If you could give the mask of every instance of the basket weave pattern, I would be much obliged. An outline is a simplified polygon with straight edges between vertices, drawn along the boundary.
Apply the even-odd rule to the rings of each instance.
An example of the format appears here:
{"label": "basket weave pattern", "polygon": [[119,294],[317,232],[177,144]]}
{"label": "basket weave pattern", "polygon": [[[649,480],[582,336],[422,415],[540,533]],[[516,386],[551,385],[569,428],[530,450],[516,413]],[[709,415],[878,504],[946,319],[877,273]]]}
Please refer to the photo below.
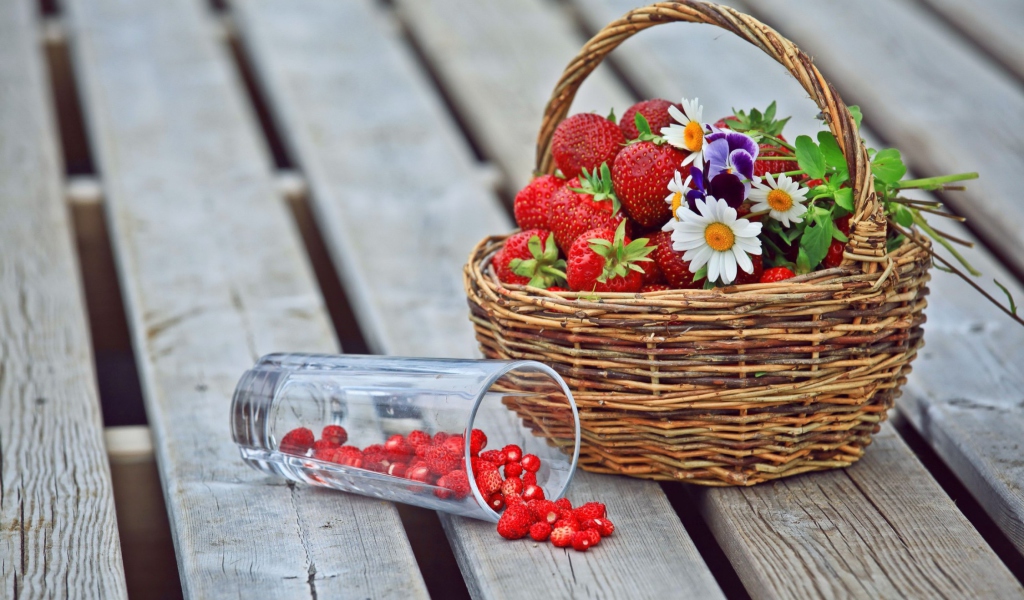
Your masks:
{"label": "basket weave pattern", "polygon": [[[850,465],[860,457],[890,408],[921,345],[930,263],[927,239],[910,240],[886,254],[886,219],[874,191],[866,150],[846,105],[805,55],[771,28],[728,7],[688,0],[639,8],[610,24],[589,41],[566,69],[547,106],[538,139],[538,174],[553,171],[549,144],[556,126],[566,115],[579,85],[610,51],[639,30],[670,21],[709,23],[727,29],[765,51],[788,69],[814,99],[847,157],[856,203],[843,265],[776,283],[635,294],[551,292],[498,282],[489,263],[506,236],[487,237],[474,249],[463,274],[476,335],[484,354],[490,358],[540,360],[564,376],[578,403],[582,428],[581,466],[587,470],[656,479],[683,480],[706,485],[750,485],[783,476]],[[528,423],[536,422],[547,408],[519,401],[512,407]],[[560,445],[562,436],[550,430],[539,432]]]}

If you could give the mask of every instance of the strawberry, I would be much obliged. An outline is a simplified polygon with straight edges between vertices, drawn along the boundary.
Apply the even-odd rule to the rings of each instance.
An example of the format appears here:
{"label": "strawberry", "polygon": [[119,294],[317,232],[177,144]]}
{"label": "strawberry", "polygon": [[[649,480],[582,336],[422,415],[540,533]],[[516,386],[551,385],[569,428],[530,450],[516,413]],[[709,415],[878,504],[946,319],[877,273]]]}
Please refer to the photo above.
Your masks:
{"label": "strawberry", "polygon": [[449,434],[444,432],[436,432],[430,442],[434,445],[438,445],[443,444],[445,440],[449,437]]}
{"label": "strawberry", "polygon": [[549,218],[549,225],[559,247],[566,253],[579,235],[591,229],[605,227],[613,229],[627,219],[620,209],[619,202],[614,193],[610,169],[603,164],[599,174],[588,174],[581,179],[573,179],[556,193],[552,200]]}
{"label": "strawberry", "polygon": [[549,523],[553,525],[558,519],[558,508],[555,503],[548,500],[540,499],[528,502],[528,506],[533,513],[536,520]]}
{"label": "strawberry", "polygon": [[453,435],[446,439],[443,446],[450,452],[460,456],[463,455],[465,447],[464,448],[465,442],[463,435]]}
{"label": "strawberry", "polygon": [[693,280],[693,274],[689,269],[690,263],[682,258],[684,253],[672,249],[671,232],[663,231],[655,233],[650,239],[649,245],[654,247],[653,257],[662,272],[665,279],[672,288],[682,289],[691,288],[700,288],[702,284]]}
{"label": "strawberry", "polygon": [[385,450],[388,452],[389,460],[396,460],[414,454],[415,450],[406,440],[401,434],[395,434],[388,438],[384,445]]}
{"label": "strawberry", "polygon": [[579,521],[584,521],[590,519],[603,518],[606,514],[606,508],[604,504],[596,502],[588,502],[579,507],[576,508],[573,512],[574,517]]}
{"label": "strawberry", "polygon": [[520,477],[523,472],[523,468],[521,462],[510,462],[505,465],[504,470],[504,475],[507,477]]}
{"label": "strawberry", "polygon": [[478,455],[487,444],[487,437],[483,431],[479,429],[473,429],[471,432],[471,440],[470,444],[471,448],[471,454],[475,456]]}
{"label": "strawberry", "polygon": [[551,149],[555,164],[568,179],[581,174],[584,168],[594,172],[603,162],[611,163],[626,141],[619,127],[607,118],[591,113],[581,113],[566,118],[556,128],[551,141]]}
{"label": "strawberry", "polygon": [[442,445],[431,446],[426,452],[425,459],[430,472],[436,475],[444,475],[454,470],[460,465],[461,461],[460,455],[452,452]]}
{"label": "strawberry", "polygon": [[[542,500],[546,498],[542,488],[536,485],[531,485],[523,487],[522,494],[523,499],[528,502],[534,500]],[[517,479],[516,479],[516,481],[522,481]]]}
{"label": "strawberry", "polygon": [[512,506],[516,505],[525,506],[525,502],[520,494],[509,494],[503,496],[507,506]]}
{"label": "strawberry", "polygon": [[826,255],[822,262],[825,267],[830,268],[841,266],[846,243],[833,239]]}
{"label": "strawberry", "polygon": [[408,443],[414,448],[417,448],[422,445],[429,444],[431,440],[430,436],[421,430],[414,430],[408,434],[407,439]]}
{"label": "strawberry", "polygon": [[335,450],[330,460],[338,464],[359,468],[362,468],[363,464],[362,451],[354,446],[342,446]]}
{"label": "strawberry", "polygon": [[[652,99],[639,102],[628,108],[623,114],[619,122],[619,127],[626,140],[635,140],[641,135],[636,125],[635,114],[640,113],[646,120],[651,131],[659,132],[664,127],[670,126],[673,121],[668,112],[668,107],[674,105],[670,101],[662,99]],[[674,104],[677,109],[682,110],[682,105]]]}
{"label": "strawberry", "polygon": [[653,141],[640,141],[631,144],[622,150],[616,157],[612,167],[612,179],[615,192],[626,211],[637,223],[646,228],[660,226],[671,217],[670,207],[664,201],[668,184],[681,163],[686,157],[686,153],[670,145]]}
{"label": "strawberry", "polygon": [[502,514],[497,525],[497,532],[503,537],[511,540],[520,539],[526,536],[534,522],[529,510],[525,506],[519,505],[509,505]]}
{"label": "strawberry", "polygon": [[493,463],[498,466],[504,465],[507,461],[507,456],[500,450],[495,449],[483,452],[479,457]]}
{"label": "strawberry", "polygon": [[540,469],[541,463],[540,458],[533,454],[525,454],[521,460],[521,465],[525,471],[536,473]]}
{"label": "strawberry", "polygon": [[426,466],[414,466],[407,470],[405,475],[407,479],[422,483],[429,483],[432,478],[429,468]]}
{"label": "strawberry", "polygon": [[568,547],[572,545],[573,537],[575,533],[572,529],[565,527],[557,528],[557,527],[552,530],[550,537],[551,544],[557,547]]}
{"label": "strawberry", "polygon": [[474,474],[478,474],[485,471],[497,470],[498,466],[491,462],[478,457],[471,457],[471,469]]}
{"label": "strawberry", "polygon": [[521,495],[524,488],[522,480],[517,477],[510,477],[505,479],[500,488],[502,495],[507,498],[512,495]]}
{"label": "strawberry", "polygon": [[761,255],[749,255],[753,268],[753,273],[748,273],[738,266],[736,278],[732,281],[730,285],[740,285],[756,283],[758,282],[763,272],[763,261]]}
{"label": "strawberry", "polygon": [[328,425],[323,428],[321,438],[330,441],[336,446],[344,445],[348,438],[347,432],[343,427],[336,425]]}
{"label": "strawberry", "polygon": [[648,246],[646,237],[631,242],[625,235],[625,223],[621,223],[616,230],[606,229],[595,229],[584,233],[573,243],[568,253],[567,278],[570,288],[577,291],[614,292],[637,292],[642,287],[643,269],[638,263],[652,261],[646,256],[655,250]]}
{"label": "strawberry", "polygon": [[651,285],[645,285],[639,290],[641,294],[642,293],[661,291],[664,291],[672,289],[669,285],[665,284],[653,284]]}
{"label": "strawberry", "polygon": [[296,428],[286,433],[277,447],[281,452],[290,454],[303,455],[314,446],[314,435],[312,431],[307,428]]}
{"label": "strawberry", "polygon": [[525,471],[522,477],[525,486],[533,485],[537,485],[536,472]]}
{"label": "strawberry", "polygon": [[505,455],[508,463],[518,463],[522,458],[523,452],[520,446],[514,444],[510,444],[501,449]]}
{"label": "strawberry", "polygon": [[495,492],[489,496],[488,501],[488,506],[496,512],[499,512],[505,508],[506,504],[504,497],[499,492]]}
{"label": "strawberry", "polygon": [[602,538],[610,536],[614,533],[615,528],[612,522],[606,518],[600,518],[598,519],[593,519],[592,521]]}
{"label": "strawberry", "polygon": [[374,471],[381,472],[385,472],[388,464],[388,453],[384,446],[380,444],[375,444],[366,447],[363,451],[363,456],[364,468]]}
{"label": "strawberry", "polygon": [[456,500],[460,500],[466,497],[470,494],[470,488],[467,475],[464,471],[452,471],[439,479],[437,485],[449,489]]}
{"label": "strawberry", "polygon": [[564,281],[565,261],[558,258],[558,250],[554,238],[548,230],[534,229],[514,234],[507,239],[503,248],[496,253],[491,260],[500,282],[544,288]]}
{"label": "strawberry", "polygon": [[496,469],[495,470],[485,471],[477,475],[476,479],[476,483],[482,495],[489,496],[501,490],[503,483],[501,476]]}
{"label": "strawberry", "polygon": [[552,531],[550,524],[545,522],[539,522],[533,524],[530,529],[529,532],[530,537],[535,541],[539,542],[546,541],[549,537]]}
{"label": "strawberry", "polygon": [[600,536],[598,532],[593,530],[588,530],[586,531],[579,531],[573,534],[572,541],[572,547],[577,551],[585,552],[591,547],[597,544],[600,540]]}
{"label": "strawberry", "polygon": [[451,498],[454,494],[453,490],[449,489],[448,476],[446,475],[439,478],[436,483],[438,489],[433,490],[434,495],[440,499],[445,500]]}
{"label": "strawberry", "polygon": [[555,529],[564,527],[568,528],[574,531],[579,531],[579,523],[577,519],[570,514],[562,518],[561,518],[552,525]]}
{"label": "strawberry", "polygon": [[549,174],[535,178],[521,190],[517,194],[514,201],[514,210],[515,220],[521,229],[548,229],[548,218],[551,200],[556,191],[565,185],[566,180]]}
{"label": "strawberry", "polygon": [[850,224],[850,215],[846,215],[835,220],[835,227],[841,231],[844,235],[849,236],[851,231]]}
{"label": "strawberry", "polygon": [[[643,286],[652,286],[665,284],[666,280],[656,260],[653,260],[643,265],[644,271],[642,282]],[[664,287],[668,290],[668,285]],[[649,241],[648,245],[651,245]]]}
{"label": "strawberry", "polygon": [[760,283],[773,283],[794,277],[795,275],[793,271],[785,267],[774,267],[764,271],[759,280]]}
{"label": "strawberry", "polygon": [[312,449],[313,451],[313,458],[329,461],[334,452],[339,446],[328,439],[322,439],[316,441],[313,445]]}
{"label": "strawberry", "polygon": [[554,501],[555,505],[561,510],[566,510],[571,511],[573,507],[571,503],[568,498],[561,498]]}
{"label": "strawberry", "polygon": [[397,477],[403,477],[408,469],[407,464],[400,462],[396,462],[390,464],[387,468],[386,472],[390,475]]}
{"label": "strawberry", "polygon": [[[759,146],[758,159],[755,161],[753,174],[757,177],[762,177],[769,173],[775,174],[792,171],[801,169],[795,159],[794,153],[786,148],[767,143],[761,143]],[[792,160],[762,160],[763,157],[793,157]]]}

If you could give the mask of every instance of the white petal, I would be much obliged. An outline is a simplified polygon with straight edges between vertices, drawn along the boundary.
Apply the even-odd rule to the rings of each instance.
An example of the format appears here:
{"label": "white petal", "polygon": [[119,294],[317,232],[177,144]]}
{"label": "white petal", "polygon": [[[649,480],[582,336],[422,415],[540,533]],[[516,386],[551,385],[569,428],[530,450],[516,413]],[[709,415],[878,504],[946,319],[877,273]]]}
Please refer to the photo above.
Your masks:
{"label": "white petal", "polygon": [[759,212],[771,209],[770,205],[764,200],[761,200],[751,206],[751,212]]}
{"label": "white petal", "polygon": [[773,210],[769,213],[769,216],[779,221],[786,227],[790,227],[790,222],[786,212],[781,212]]}
{"label": "white petal", "polygon": [[745,252],[737,246],[733,246],[732,251],[735,260],[739,267],[745,272],[752,275],[754,269],[752,261],[749,257],[746,252]]}
{"label": "white petal", "polygon": [[668,111],[671,116],[676,122],[684,124],[688,121],[683,113],[675,105],[671,105],[668,107]]}
{"label": "white petal", "polygon": [[737,271],[737,262],[732,252],[725,252],[720,253],[724,275],[724,283],[730,283],[736,279]]}

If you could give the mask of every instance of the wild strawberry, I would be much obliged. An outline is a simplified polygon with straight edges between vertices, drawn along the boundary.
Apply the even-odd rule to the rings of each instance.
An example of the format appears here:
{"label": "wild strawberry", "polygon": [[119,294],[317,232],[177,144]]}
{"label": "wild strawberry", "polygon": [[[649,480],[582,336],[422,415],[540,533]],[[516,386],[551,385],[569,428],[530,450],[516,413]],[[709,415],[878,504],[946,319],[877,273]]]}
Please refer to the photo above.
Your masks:
{"label": "wild strawberry", "polygon": [[327,439],[322,439],[316,441],[313,445],[313,458],[329,461],[334,452],[339,446]]}
{"label": "wild strawberry", "polygon": [[279,450],[284,453],[299,455],[303,455],[314,446],[314,436],[312,431],[307,428],[296,428],[286,433],[281,440],[278,446]]}
{"label": "wild strawberry", "polygon": [[553,524],[553,528],[563,528],[561,527],[569,528],[574,531],[579,530],[579,523],[577,519],[571,514],[562,518],[561,518]]}
{"label": "wild strawberry", "polygon": [[521,465],[525,471],[536,473],[540,469],[541,463],[540,458],[533,454],[525,454],[521,460]]}
{"label": "wild strawberry", "polygon": [[359,468],[363,467],[362,450],[353,446],[342,446],[335,450],[333,455],[330,460],[341,465]]}
{"label": "wild strawberry", "polygon": [[537,522],[530,527],[529,534],[533,540],[539,542],[546,541],[549,537],[552,531],[550,524],[543,522]]}
{"label": "wild strawberry", "polygon": [[445,432],[436,432],[430,442],[434,445],[439,445],[443,444],[445,440],[449,437],[449,434]]}
{"label": "wild strawberry", "polygon": [[542,488],[536,485],[531,485],[523,487],[522,494],[524,501],[541,500],[546,499]]}
{"label": "wild strawberry", "polygon": [[501,476],[497,470],[489,470],[481,473],[476,476],[476,483],[482,495],[489,496],[501,490],[503,483]]}
{"label": "wild strawberry", "polygon": [[323,428],[322,432],[321,439],[330,441],[336,446],[340,446],[345,444],[348,438],[347,432],[343,427],[336,425],[328,425]]}
{"label": "wild strawberry", "polygon": [[603,518],[606,513],[606,508],[604,504],[597,502],[588,502],[574,509],[573,516],[580,522],[590,519]]}
{"label": "wild strawberry", "polygon": [[846,243],[833,239],[826,255],[822,262],[825,267],[830,268],[841,266]]}
{"label": "wild strawberry", "polygon": [[[671,125],[673,121],[668,112],[669,106],[674,106],[670,101],[662,99],[651,99],[639,102],[628,108],[623,114],[619,122],[619,127],[626,140],[635,140],[640,136],[640,132],[637,128],[635,116],[638,112],[645,118],[651,131],[658,132],[664,127]],[[677,109],[682,110],[682,105],[674,104]]]}
{"label": "wild strawberry", "polygon": [[487,461],[479,457],[471,457],[471,468],[474,474],[478,474],[484,471],[497,470],[499,466],[489,461]]}
{"label": "wild strawberry", "polygon": [[746,273],[741,267],[737,267],[737,273],[736,278],[732,281],[731,285],[740,285],[758,283],[763,272],[763,261],[761,255],[749,255],[753,268],[753,273]]}
{"label": "wild strawberry", "polygon": [[454,493],[449,487],[447,475],[441,477],[436,481],[437,489],[433,490],[434,495],[440,499],[445,500],[453,497]]}
{"label": "wild strawberry", "polygon": [[531,500],[527,505],[533,513],[536,520],[546,522],[553,525],[558,520],[559,510],[555,503],[544,499]]}
{"label": "wild strawberry", "polygon": [[405,478],[422,483],[428,483],[431,481],[432,477],[431,473],[428,467],[424,465],[412,466],[406,471]]}
{"label": "wild strawberry", "polygon": [[492,264],[500,282],[544,288],[564,281],[565,260],[559,258],[555,240],[549,231],[536,229],[515,233],[507,239],[505,245],[492,257]]}
{"label": "wild strawberry", "polygon": [[483,431],[479,429],[473,429],[471,432],[470,439],[471,453],[473,456],[477,456],[487,444],[487,437]]}
{"label": "wild strawberry", "polygon": [[463,435],[453,435],[446,439],[443,445],[449,452],[462,456],[465,449],[465,441]]}
{"label": "wild strawberry", "polygon": [[795,276],[794,272],[785,267],[776,267],[765,270],[759,280],[760,283],[772,283],[791,278]]}
{"label": "wild strawberry", "polygon": [[594,172],[603,162],[611,163],[626,141],[618,126],[606,118],[592,113],[582,113],[568,117],[557,126],[552,138],[551,151],[556,165],[567,178],[577,177],[584,168]]}
{"label": "wild strawberry", "polygon": [[413,455],[415,450],[401,434],[395,434],[388,438],[384,445],[385,449],[388,453],[390,461],[401,460],[402,457],[407,457]]}
{"label": "wild strawberry", "polygon": [[515,221],[522,230],[536,229],[548,229],[548,217],[550,210],[550,203],[554,193],[564,185],[567,180],[548,174],[535,178],[521,190],[517,194],[514,201],[514,209]]}
{"label": "wild strawberry", "polygon": [[495,492],[489,496],[488,501],[488,506],[496,512],[499,512],[505,508],[506,504],[504,497],[502,496],[500,492]]}
{"label": "wild strawberry", "polygon": [[495,449],[493,450],[489,450],[481,453],[480,458],[491,462],[500,467],[507,463],[507,457],[503,451]]}
{"label": "wild strawberry", "polygon": [[525,471],[522,477],[524,485],[525,486],[533,485],[537,485],[536,473],[528,471]]}
{"label": "wild strawberry", "polygon": [[836,228],[840,230],[844,235],[849,236],[850,234],[850,215],[846,215],[835,220],[835,224]]}
{"label": "wild strawberry", "polygon": [[573,179],[557,192],[552,199],[549,224],[557,244],[566,253],[571,245],[582,233],[591,229],[605,227],[613,229],[626,220],[625,214],[621,211],[618,199],[615,195],[611,179],[611,172],[607,165],[602,165],[599,173],[587,173],[579,178]]}
{"label": "wild strawberry", "polygon": [[518,463],[522,458],[523,452],[519,445],[512,444],[508,444],[501,450],[506,456],[508,463]]}
{"label": "wild strawberry", "polygon": [[363,451],[363,458],[364,464],[363,468],[374,471],[381,472],[385,472],[388,464],[388,453],[384,446],[380,444],[375,444],[366,447]]}
{"label": "wild strawberry", "polygon": [[511,506],[516,505],[525,506],[525,502],[520,494],[510,494],[506,495],[503,495],[507,506]]}
{"label": "wild strawberry", "polygon": [[604,229],[595,229],[584,233],[573,244],[568,253],[567,280],[571,289],[578,291],[613,292],[637,292],[642,286],[642,263],[651,262],[647,255],[655,250],[647,245],[647,239],[630,240],[625,234],[624,222],[616,230]]}
{"label": "wild strawberry", "polygon": [[574,550],[583,552],[600,542],[600,536],[598,532],[594,530],[588,530],[584,531],[578,531],[572,535],[572,546]]}
{"label": "wild strawberry", "polygon": [[600,518],[592,520],[602,538],[610,536],[614,533],[615,528],[612,522],[606,518]]}
{"label": "wild strawberry", "polygon": [[566,510],[571,511],[573,507],[571,503],[568,498],[563,498],[558,499],[554,501],[555,505],[561,510]]}
{"label": "wild strawberry", "polygon": [[447,474],[438,480],[437,485],[449,489],[452,493],[455,500],[460,500],[468,496],[471,491],[466,473],[463,471],[452,471]]}
{"label": "wild strawberry", "polygon": [[682,258],[684,253],[677,251],[672,248],[671,232],[665,231],[660,231],[651,236],[648,245],[654,248],[652,255],[659,267],[664,277],[670,286],[677,289],[698,288],[702,287],[702,282],[693,282],[694,273],[690,272],[689,267],[690,263]]}
{"label": "wild strawberry", "polygon": [[567,527],[554,527],[550,535],[550,542],[556,547],[562,548],[571,546],[575,531]]}
{"label": "wild strawberry", "polygon": [[388,475],[391,475],[397,477],[403,477],[408,469],[406,463],[396,462],[389,464],[386,471]]}
{"label": "wild strawberry", "polygon": [[505,479],[501,486],[501,491],[503,495],[507,497],[514,494],[517,495],[521,495],[524,487],[521,479],[517,477],[510,477]]}
{"label": "wild strawberry", "polygon": [[508,462],[504,468],[504,473],[505,477],[520,477],[523,472],[523,468],[521,463],[517,462]]}
{"label": "wild strawberry", "polygon": [[664,201],[668,184],[681,163],[686,157],[686,153],[672,146],[651,141],[639,141],[629,145],[618,154],[612,167],[612,179],[615,191],[626,212],[641,226],[647,228],[662,225],[671,215],[670,208]]}
{"label": "wild strawberry", "polygon": [[429,448],[426,453],[425,458],[428,467],[433,474],[438,475],[443,475],[457,468],[461,463],[461,456],[450,451],[442,445],[437,445]]}
{"label": "wild strawberry", "polygon": [[421,430],[414,430],[407,435],[407,442],[414,448],[424,445],[429,444],[431,440],[430,436]]}
{"label": "wild strawberry", "polygon": [[520,539],[526,536],[534,522],[529,510],[525,506],[519,505],[509,505],[502,514],[497,526],[498,533],[503,537],[511,540]]}

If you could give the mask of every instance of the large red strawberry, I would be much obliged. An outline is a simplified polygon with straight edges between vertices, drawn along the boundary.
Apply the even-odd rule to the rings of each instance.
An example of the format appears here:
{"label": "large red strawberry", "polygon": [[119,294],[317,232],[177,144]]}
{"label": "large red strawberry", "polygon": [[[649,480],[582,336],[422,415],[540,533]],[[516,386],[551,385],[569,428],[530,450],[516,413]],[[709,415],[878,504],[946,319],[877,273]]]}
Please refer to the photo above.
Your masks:
{"label": "large red strawberry", "polygon": [[[633,140],[638,138],[640,133],[636,126],[635,117],[637,113],[642,114],[648,122],[650,130],[654,132],[660,132],[662,128],[670,126],[673,121],[668,112],[668,107],[674,105],[670,101],[662,99],[651,99],[639,102],[628,108],[623,114],[619,122],[620,129],[627,140]],[[680,111],[684,108],[680,105],[674,104]]]}
{"label": "large red strawberry", "polygon": [[598,228],[607,228],[614,229],[627,218],[619,209],[618,201],[614,194],[610,172],[606,165],[602,165],[601,173],[607,173],[607,180],[594,176],[573,179],[556,192],[552,199],[549,224],[558,246],[566,253],[579,235],[588,230]]}
{"label": "large red strawberry", "polygon": [[610,164],[627,141],[618,126],[607,118],[591,113],[582,113],[568,117],[557,126],[552,139],[552,154],[556,165],[568,179],[581,174],[584,168],[594,172],[605,162]]}
{"label": "large red strawberry", "polygon": [[659,144],[654,141],[639,141],[629,145],[616,156],[612,169],[612,179],[616,195],[630,216],[644,228],[654,227],[664,224],[671,216],[670,207],[664,202],[668,185],[687,154],[668,144]]}
{"label": "large red strawberry", "polygon": [[684,253],[672,249],[671,233],[667,231],[660,231],[651,236],[649,245],[655,248],[652,255],[668,284],[673,288],[681,289],[694,288],[700,288],[702,283],[693,281],[694,274],[689,271],[690,263],[682,258]]}
{"label": "large red strawberry", "polygon": [[551,200],[556,191],[566,184],[566,180],[549,174],[535,178],[521,190],[517,194],[514,201],[514,209],[515,221],[523,230],[532,229],[549,229],[548,220]]}
{"label": "large red strawberry", "polygon": [[621,223],[615,231],[607,228],[591,230],[580,235],[573,244],[568,254],[567,279],[571,289],[575,291],[620,292],[638,292],[643,284],[643,268],[640,264],[652,261],[646,256],[654,250],[647,246],[647,239],[643,238],[633,241],[625,236],[625,223]]}
{"label": "large red strawberry", "polygon": [[495,254],[491,261],[501,282],[543,288],[563,284],[565,261],[558,258],[558,250],[551,232],[539,229],[533,229],[512,235],[507,239],[504,247]]}

